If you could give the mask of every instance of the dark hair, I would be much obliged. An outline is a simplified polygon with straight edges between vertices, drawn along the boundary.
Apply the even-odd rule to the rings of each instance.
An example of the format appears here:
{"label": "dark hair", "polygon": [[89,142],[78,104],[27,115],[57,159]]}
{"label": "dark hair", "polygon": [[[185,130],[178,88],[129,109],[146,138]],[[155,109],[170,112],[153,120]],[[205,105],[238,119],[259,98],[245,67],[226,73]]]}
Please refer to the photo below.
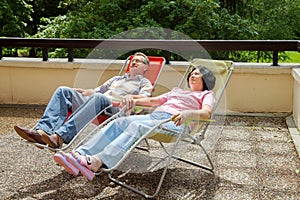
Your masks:
{"label": "dark hair", "polygon": [[197,69],[199,70],[202,75],[203,87],[203,91],[206,90],[211,90],[213,89],[215,85],[215,81],[216,79],[214,75],[211,70],[210,70],[204,66],[201,66],[200,64],[200,66],[193,68],[190,73],[189,73],[187,77],[187,81],[188,87],[190,87],[189,83],[189,79],[191,75],[191,73]]}

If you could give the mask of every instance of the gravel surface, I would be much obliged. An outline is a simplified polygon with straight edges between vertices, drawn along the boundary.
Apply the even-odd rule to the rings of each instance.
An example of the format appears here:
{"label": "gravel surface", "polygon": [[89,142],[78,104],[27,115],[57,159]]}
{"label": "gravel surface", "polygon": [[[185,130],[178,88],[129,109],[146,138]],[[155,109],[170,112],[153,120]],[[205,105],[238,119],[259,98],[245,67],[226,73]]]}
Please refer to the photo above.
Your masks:
{"label": "gravel surface", "polygon": [[[241,199],[281,199],[300,200],[300,173],[295,172],[300,169],[300,161],[288,131],[284,117],[227,116],[224,123],[222,135],[217,134],[220,125],[212,125],[203,144],[208,147],[215,168],[214,173],[201,169],[177,162],[173,163],[167,173],[161,189],[155,199],[222,199],[226,200]],[[25,106],[11,107],[0,106],[0,199],[117,199],[143,199],[143,197],[111,182],[106,173],[102,173],[91,182],[87,181],[83,176],[72,177],[60,167],[56,165],[52,158],[53,152],[46,150],[42,150],[23,141],[13,130],[13,125],[19,125],[30,128],[34,125],[42,114],[44,107]],[[133,173],[124,176],[126,182],[137,185],[150,193],[154,192],[155,183],[159,180],[162,170],[158,169],[153,172]],[[198,159],[202,159],[203,155],[193,147],[181,148],[187,157]],[[130,163],[138,159],[138,164],[148,166],[147,162],[142,155],[130,158]]]}

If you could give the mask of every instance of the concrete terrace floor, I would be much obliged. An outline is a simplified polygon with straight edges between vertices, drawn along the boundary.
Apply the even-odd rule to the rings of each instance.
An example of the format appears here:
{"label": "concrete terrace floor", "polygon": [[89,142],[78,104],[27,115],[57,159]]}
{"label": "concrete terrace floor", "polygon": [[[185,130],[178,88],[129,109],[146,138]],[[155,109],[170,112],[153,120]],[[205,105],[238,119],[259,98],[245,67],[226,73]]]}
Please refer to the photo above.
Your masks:
{"label": "concrete terrace floor", "polygon": [[[271,117],[259,116],[231,116],[226,117],[223,127],[223,133],[211,152],[212,159],[215,167],[214,173],[180,164],[175,162],[168,171],[162,187],[156,199],[207,199],[228,200],[239,199],[243,200],[258,199],[267,200],[271,199],[300,200],[300,173],[296,173],[300,168],[300,159],[292,139],[284,116]],[[1,105],[0,110],[0,199],[117,199],[144,199],[141,196],[110,182],[105,173],[101,174],[89,183],[83,176],[74,177],[65,172],[62,168],[56,165],[52,159],[53,153],[47,150],[41,150],[23,141],[13,130],[14,124],[31,128],[42,114],[44,107],[38,106],[29,106],[9,107]],[[160,178],[158,172],[128,175],[127,180],[146,187],[151,187],[154,181]],[[197,158],[199,154],[191,149],[192,156]]]}

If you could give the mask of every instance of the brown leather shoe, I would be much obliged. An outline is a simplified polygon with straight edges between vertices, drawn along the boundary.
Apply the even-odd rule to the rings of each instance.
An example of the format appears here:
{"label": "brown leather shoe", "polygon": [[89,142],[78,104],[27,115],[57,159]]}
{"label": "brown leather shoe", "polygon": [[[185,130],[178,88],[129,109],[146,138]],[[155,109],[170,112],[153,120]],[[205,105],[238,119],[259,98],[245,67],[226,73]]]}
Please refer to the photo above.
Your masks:
{"label": "brown leather shoe", "polygon": [[47,144],[48,144],[49,147],[56,148],[61,148],[63,143],[63,141],[61,137],[59,135],[55,134],[49,136],[48,134],[44,133],[42,133],[41,136],[42,136],[42,140]]}
{"label": "brown leather shoe", "polygon": [[46,144],[42,139],[41,135],[35,130],[28,129],[17,126],[14,126],[15,131],[17,132],[19,136],[20,136],[24,139],[30,142],[31,142],[42,144]]}

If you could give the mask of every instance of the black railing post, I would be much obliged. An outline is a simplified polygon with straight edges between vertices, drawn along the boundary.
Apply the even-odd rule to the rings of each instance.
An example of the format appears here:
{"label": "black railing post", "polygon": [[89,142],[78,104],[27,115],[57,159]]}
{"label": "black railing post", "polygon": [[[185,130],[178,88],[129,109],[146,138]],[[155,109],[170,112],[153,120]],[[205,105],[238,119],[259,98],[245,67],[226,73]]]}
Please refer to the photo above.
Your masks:
{"label": "black railing post", "polygon": [[163,56],[166,60],[166,64],[170,64],[170,52],[165,50],[163,52]]}
{"label": "black railing post", "polygon": [[74,59],[74,57],[73,48],[68,48],[68,62],[72,62]]}
{"label": "black railing post", "polygon": [[43,61],[48,61],[48,49],[46,48],[42,48],[42,51]]}
{"label": "black railing post", "polygon": [[3,58],[2,47],[0,47],[0,60]]}
{"label": "black railing post", "polygon": [[274,50],[273,53],[273,66],[279,66],[278,63],[278,51]]}

